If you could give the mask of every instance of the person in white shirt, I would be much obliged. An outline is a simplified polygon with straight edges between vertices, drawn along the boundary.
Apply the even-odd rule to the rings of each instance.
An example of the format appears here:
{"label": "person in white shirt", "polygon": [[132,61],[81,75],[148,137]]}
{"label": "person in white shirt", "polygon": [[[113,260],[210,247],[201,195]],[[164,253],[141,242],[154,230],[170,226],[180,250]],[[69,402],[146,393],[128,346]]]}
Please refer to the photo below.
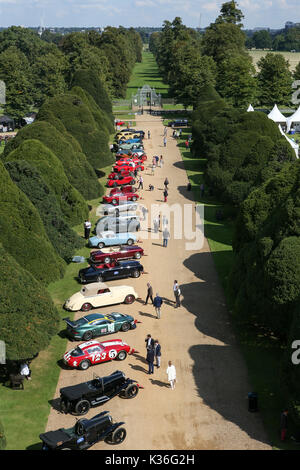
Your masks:
{"label": "person in white shirt", "polygon": [[176,302],[175,308],[179,307],[181,306],[180,297],[181,293],[177,280],[175,280],[173,286],[173,290],[175,298],[175,302]]}
{"label": "person in white shirt", "polygon": [[31,376],[30,378],[31,372],[29,368],[27,363],[23,363],[22,365],[21,363],[20,370],[20,374],[25,376],[27,380],[31,380]]}
{"label": "person in white shirt", "polygon": [[91,222],[88,220],[87,219],[84,223],[84,235],[86,240],[88,240],[90,234],[91,226]]}
{"label": "person in white shirt", "polygon": [[168,378],[169,383],[170,381],[170,386],[173,391],[175,389],[176,377],[176,369],[174,365],[173,366],[171,361],[168,362],[168,367],[166,371]]}

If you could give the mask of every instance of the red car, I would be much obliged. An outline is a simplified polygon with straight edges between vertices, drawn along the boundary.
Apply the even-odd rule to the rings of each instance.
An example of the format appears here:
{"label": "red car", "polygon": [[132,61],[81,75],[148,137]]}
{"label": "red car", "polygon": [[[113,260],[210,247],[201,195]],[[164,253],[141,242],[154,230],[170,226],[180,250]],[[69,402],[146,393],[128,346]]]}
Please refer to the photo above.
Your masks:
{"label": "red car", "polygon": [[127,356],[128,353],[133,353],[135,349],[131,349],[129,345],[120,339],[114,339],[103,342],[93,341],[89,341],[82,344],[64,354],[63,360],[64,364],[74,368],[78,368],[82,370],[87,370],[92,365],[113,360],[114,359],[124,360]]}
{"label": "red car", "polygon": [[137,190],[130,185],[128,186],[123,186],[120,188],[112,188],[110,191],[109,195],[113,195],[115,194],[122,193],[126,195],[126,193],[131,193],[136,191]]}
{"label": "red car", "polygon": [[115,165],[112,170],[116,173],[127,171],[129,172],[133,172],[135,169],[143,171],[144,170],[144,166],[140,163],[134,163],[135,166],[133,167],[129,162],[125,162],[119,165]]}
{"label": "red car", "polygon": [[141,155],[137,154],[138,153],[134,153],[133,152],[132,157],[137,158],[143,162],[146,160],[147,160],[147,156],[145,154]]}
{"label": "red car", "polygon": [[103,197],[103,202],[106,203],[110,204],[117,205],[120,199],[126,200],[125,199],[136,202],[139,197],[139,195],[133,192],[128,192],[124,193],[120,191],[121,192],[116,193],[112,195],[107,195]]}
{"label": "red car", "polygon": [[134,185],[135,183],[135,179],[131,176],[126,176],[118,175],[118,179],[108,179],[107,186],[110,187],[115,187],[123,185]]}
{"label": "red car", "polygon": [[126,259],[139,259],[144,255],[144,250],[140,247],[136,245],[126,246],[128,245],[121,245],[123,246],[110,247],[102,250],[98,250],[90,253],[90,263],[95,264],[100,262],[109,263],[113,260]]}
{"label": "red car", "polygon": [[114,169],[113,168],[113,172],[108,175],[108,178],[111,179],[118,179],[120,175],[123,176],[134,176],[134,172],[133,168],[131,172],[131,170],[123,169],[119,171]]}
{"label": "red car", "polygon": [[117,120],[115,123],[116,126],[124,126],[125,125],[125,121]]}

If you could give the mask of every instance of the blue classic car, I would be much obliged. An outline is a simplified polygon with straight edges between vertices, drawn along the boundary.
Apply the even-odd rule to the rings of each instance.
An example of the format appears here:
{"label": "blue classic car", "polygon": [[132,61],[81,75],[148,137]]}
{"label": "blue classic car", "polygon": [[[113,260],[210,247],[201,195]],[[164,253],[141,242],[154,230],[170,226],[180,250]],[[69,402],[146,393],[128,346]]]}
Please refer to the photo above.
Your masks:
{"label": "blue classic car", "polygon": [[133,245],[137,240],[136,236],[132,233],[125,232],[123,233],[115,233],[109,230],[104,232],[100,233],[96,236],[89,238],[88,243],[88,247],[97,247],[101,249],[106,246],[122,245],[126,244]]}
{"label": "blue classic car", "polygon": [[118,141],[119,145],[124,144],[143,143],[141,142],[143,141],[139,138],[135,138],[131,139],[127,139],[129,140],[121,139]]}

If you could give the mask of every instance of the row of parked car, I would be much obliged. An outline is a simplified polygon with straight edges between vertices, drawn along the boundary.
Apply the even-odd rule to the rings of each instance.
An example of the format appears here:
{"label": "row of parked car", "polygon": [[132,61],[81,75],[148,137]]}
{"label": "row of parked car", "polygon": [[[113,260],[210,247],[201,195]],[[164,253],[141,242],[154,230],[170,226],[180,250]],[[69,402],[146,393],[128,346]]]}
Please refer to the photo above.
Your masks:
{"label": "row of parked car", "polygon": [[[137,245],[136,232],[141,228],[137,212],[139,196],[133,187],[135,183],[134,172],[145,170],[143,163],[148,157],[144,154],[123,154],[122,145],[137,144],[142,148],[142,142],[127,142],[138,138],[142,140],[144,132],[127,129],[116,135],[117,147],[116,162],[108,179],[108,187],[113,186],[108,196],[104,196],[101,210],[102,214],[95,227],[96,236],[90,237],[88,243],[89,247],[98,249],[90,252],[89,266],[78,271],[78,279],[83,285],[80,291],[71,296],[64,304],[65,310],[88,312],[92,309],[121,303],[132,304],[139,296],[133,287],[128,285],[110,286],[103,282],[121,278],[138,277],[145,271],[139,260],[144,254],[144,250]],[[86,314],[77,320],[72,320],[68,317],[64,318],[66,325],[65,333],[71,340],[85,341],[63,355],[63,363],[68,367],[86,370],[92,365],[117,359],[122,361],[135,350],[121,339],[106,340],[101,343],[93,338],[119,332],[125,332],[136,328],[137,321],[131,315],[115,312],[107,314],[95,313]],[[141,387],[136,381],[126,377],[122,371],[116,371],[112,374],[102,378],[96,376],[93,380],[60,389],[60,407],[62,412],[78,415],[84,415],[93,407],[104,403],[116,396],[129,399],[135,397]],[[102,440],[114,444],[120,444],[127,437],[123,422],[114,422],[109,413],[105,411],[89,419],[79,419],[72,428],[47,432],[40,435],[44,449],[85,449]],[[134,231],[127,231],[130,226]]]}

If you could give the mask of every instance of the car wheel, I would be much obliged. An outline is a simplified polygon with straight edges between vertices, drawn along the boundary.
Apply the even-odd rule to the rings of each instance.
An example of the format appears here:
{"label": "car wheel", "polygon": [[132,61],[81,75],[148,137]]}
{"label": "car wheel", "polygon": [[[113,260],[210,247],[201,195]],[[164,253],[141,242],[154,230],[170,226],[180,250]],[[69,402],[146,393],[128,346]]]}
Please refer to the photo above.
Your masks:
{"label": "car wheel", "polygon": [[115,199],[113,199],[112,202],[113,205],[116,205],[117,204],[117,200]]}
{"label": "car wheel", "polygon": [[90,366],[91,364],[89,360],[83,360],[79,365],[79,369],[83,370],[87,370]]}
{"label": "car wheel", "polygon": [[127,323],[123,323],[121,327],[121,331],[126,332],[130,329],[130,324],[126,322]]}
{"label": "car wheel", "polygon": [[104,263],[109,264],[111,260],[111,258],[109,257],[105,257],[104,259]]}
{"label": "car wheel", "polygon": [[133,244],[133,239],[128,239],[127,243],[129,246]]}
{"label": "car wheel", "polygon": [[139,252],[135,253],[135,257],[134,255],[135,259],[140,259],[141,258],[141,254],[142,253]]}
{"label": "car wheel", "polygon": [[91,331],[87,331],[83,336],[83,340],[86,341],[90,341],[92,339],[93,335]]}
{"label": "car wheel", "polygon": [[103,278],[100,274],[98,277],[97,275],[97,282],[103,282]]}
{"label": "car wheel", "polygon": [[67,413],[69,409],[69,402],[67,402],[63,399],[61,399],[60,404],[60,411],[63,413]]}
{"label": "car wheel", "polygon": [[127,304],[132,304],[135,300],[135,299],[134,295],[127,295],[125,298],[124,303]]}
{"label": "car wheel", "polygon": [[136,397],[139,391],[139,387],[135,384],[131,384],[126,388],[125,393],[125,397],[129,399]]}
{"label": "car wheel", "polygon": [[108,435],[106,439],[104,440],[109,444],[113,444],[113,445],[122,443],[126,437],[127,433],[125,429],[126,428],[118,428]]}
{"label": "car wheel", "polygon": [[81,308],[81,310],[85,312],[91,310],[92,306],[90,303],[84,303]]}
{"label": "car wheel", "polygon": [[90,408],[90,404],[88,400],[81,400],[76,404],[75,409],[75,413],[78,415],[82,415],[87,414]]}
{"label": "car wheel", "polygon": [[118,185],[119,184],[115,182],[114,184],[113,182],[113,187],[117,187]]}
{"label": "car wheel", "polygon": [[132,277],[136,278],[140,277],[140,271],[138,270],[134,270],[132,274]]}
{"label": "car wheel", "polygon": [[134,195],[132,198],[132,202],[133,200],[135,202],[137,199],[136,195],[135,197]]}
{"label": "car wheel", "polygon": [[101,241],[98,245],[99,250],[100,249],[104,248],[105,244],[102,242]]}
{"label": "car wheel", "polygon": [[119,352],[117,356],[117,359],[121,360],[125,360],[127,356],[127,352],[123,350]]}

